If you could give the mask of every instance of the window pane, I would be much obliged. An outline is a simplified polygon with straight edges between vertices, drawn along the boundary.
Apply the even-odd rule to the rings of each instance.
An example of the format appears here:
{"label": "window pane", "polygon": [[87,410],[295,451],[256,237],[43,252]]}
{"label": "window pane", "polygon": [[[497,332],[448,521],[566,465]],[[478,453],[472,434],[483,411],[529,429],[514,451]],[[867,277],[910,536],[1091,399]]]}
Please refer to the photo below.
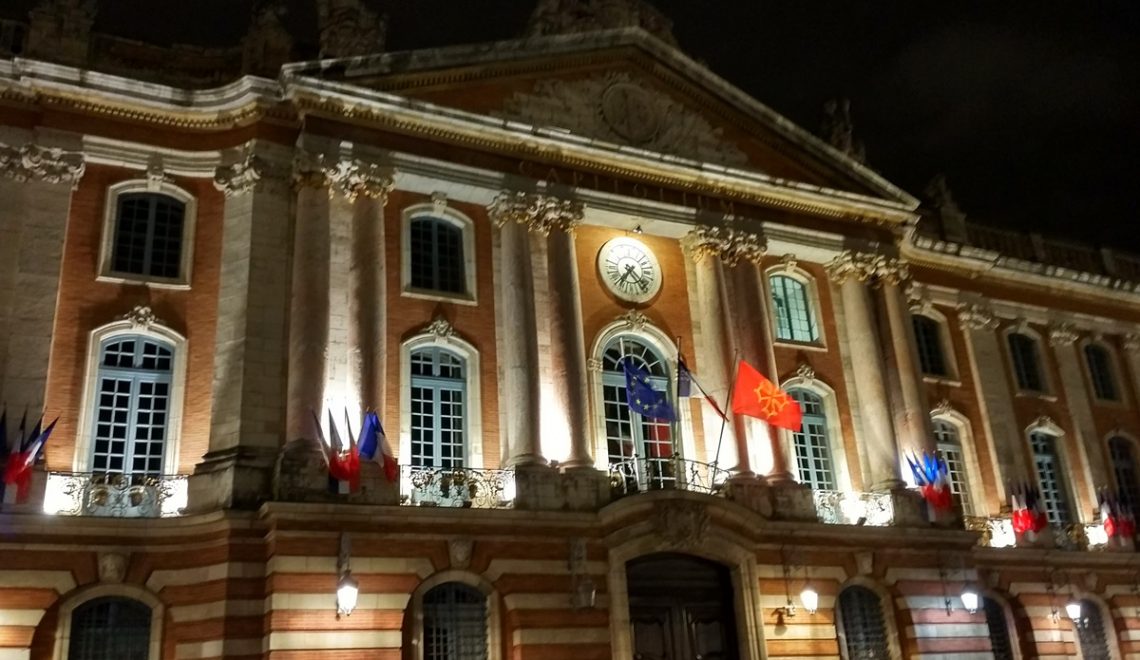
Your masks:
{"label": "window pane", "polygon": [[1104,620],[1099,605],[1088,599],[1080,601],[1081,614],[1084,619],[1084,625],[1076,626],[1082,656],[1083,660],[1110,660],[1111,656],[1109,652]]}
{"label": "window pane", "polygon": [[114,597],[105,597],[89,601],[76,608],[72,614],[71,633],[68,656],[68,660],[147,660],[149,653],[151,610],[145,604],[129,599]]}
{"label": "window pane", "polygon": [[602,400],[609,459],[611,465],[620,463],[631,486],[660,488],[671,486],[675,481],[673,457],[676,451],[673,426],[671,422],[643,417],[629,409],[622,359],[627,359],[650,375],[650,382],[654,390],[664,393],[671,398],[672,384],[667,363],[652,347],[634,337],[618,336],[607,345],[602,354]]}
{"label": "window pane", "polygon": [[941,328],[938,322],[927,317],[916,315],[912,319],[921,366],[923,373],[938,376],[943,376],[947,374],[942,348]]}
{"label": "window pane", "polygon": [[852,586],[844,590],[839,597],[839,606],[848,658],[852,660],[887,660],[890,656],[882,608],[879,597],[866,587]]}
{"label": "window pane", "polygon": [[1013,660],[1015,656],[1012,649],[1009,632],[1004,610],[1000,603],[990,598],[983,598],[983,606],[987,623],[992,652],[995,660]]}
{"label": "window pane", "polygon": [[1042,432],[1033,432],[1030,436],[1043,504],[1049,522],[1058,525],[1070,523],[1071,518],[1063,470],[1056,452],[1056,437]]}
{"label": "window pane", "polygon": [[776,316],[776,339],[795,341],[813,342],[818,340],[818,332],[811,312],[811,308],[804,284],[790,277],[776,274],[769,279]]}
{"label": "window pane", "polygon": [[144,336],[109,340],[103,344],[93,411],[94,423],[91,462],[92,471],[157,475],[162,473],[168,426],[173,351],[168,347]]}
{"label": "window pane", "polygon": [[410,222],[409,233],[411,287],[420,289],[454,293],[466,293],[466,285],[463,240],[463,230],[452,223],[438,218],[420,218]]}
{"label": "window pane", "polygon": [[1101,346],[1090,344],[1084,348],[1087,364],[1095,395],[1099,400],[1118,400],[1117,389],[1109,352]]}
{"label": "window pane", "polygon": [[969,515],[972,510],[966,466],[960,439],[957,428],[952,424],[943,420],[935,420],[933,426],[939,453],[947,465],[952,493],[958,498],[962,507],[963,513]]}
{"label": "window pane", "polygon": [[789,393],[793,399],[799,403],[803,412],[803,423],[800,431],[793,433],[793,438],[798,477],[800,482],[814,489],[829,490],[836,490],[832,459],[827,431],[827,422],[821,398],[809,391],[800,389],[793,389]]}
{"label": "window pane", "polygon": [[185,205],[180,201],[165,195],[142,193],[119,195],[112,246],[112,271],[119,273],[168,278],[178,278],[180,274],[185,211]]}
{"label": "window pane", "polygon": [[486,600],[482,593],[471,587],[458,583],[446,583],[430,590],[423,597],[423,632],[425,660],[484,660],[488,651]]}
{"label": "window pane", "polygon": [[457,468],[466,466],[466,392],[465,363],[463,359],[443,349],[433,347],[414,351],[410,358],[411,368],[410,398],[411,406],[411,465],[416,466],[446,468]]}
{"label": "window pane", "polygon": [[1115,437],[1109,440],[1109,449],[1120,500],[1135,510],[1140,502],[1140,481],[1137,477],[1137,472],[1132,449],[1132,444],[1127,438]]}
{"label": "window pane", "polygon": [[1020,334],[1009,334],[1008,341],[1011,358],[1014,368],[1017,383],[1020,389],[1038,392],[1044,391],[1036,342],[1033,338]]}

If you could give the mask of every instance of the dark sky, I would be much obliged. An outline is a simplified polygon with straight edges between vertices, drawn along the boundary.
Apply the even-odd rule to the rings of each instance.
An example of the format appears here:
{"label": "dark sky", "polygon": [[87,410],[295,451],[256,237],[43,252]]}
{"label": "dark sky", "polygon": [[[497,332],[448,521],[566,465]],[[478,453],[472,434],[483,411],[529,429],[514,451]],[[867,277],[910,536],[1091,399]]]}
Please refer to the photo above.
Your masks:
{"label": "dark sky", "polygon": [[[1134,193],[1140,179],[1140,6],[1135,0],[1070,2],[887,0],[653,0],[673,21],[682,50],[769,106],[812,131],[819,129],[823,102],[832,97],[850,97],[858,137],[866,144],[869,164],[906,190],[919,195],[933,174],[944,171],[962,208],[975,220],[1140,250],[1140,206]],[[373,6],[390,15],[389,48],[395,50],[508,38],[521,32],[534,0],[374,0]],[[245,30],[251,0],[103,0],[97,28],[148,40],[235,43]],[[291,0],[290,24],[315,36],[314,0]],[[0,0],[10,10],[30,0]]]}

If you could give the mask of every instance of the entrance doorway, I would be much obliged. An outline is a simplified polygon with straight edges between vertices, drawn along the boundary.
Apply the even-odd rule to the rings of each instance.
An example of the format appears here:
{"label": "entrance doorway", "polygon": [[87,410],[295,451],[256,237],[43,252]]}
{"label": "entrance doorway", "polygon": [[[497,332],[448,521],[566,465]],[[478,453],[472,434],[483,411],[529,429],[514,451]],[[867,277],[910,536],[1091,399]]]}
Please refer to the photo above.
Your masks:
{"label": "entrance doorway", "polygon": [[694,557],[677,554],[655,554],[627,563],[627,579],[634,660],[737,660],[739,647],[736,635],[732,580],[728,569],[720,564]]}

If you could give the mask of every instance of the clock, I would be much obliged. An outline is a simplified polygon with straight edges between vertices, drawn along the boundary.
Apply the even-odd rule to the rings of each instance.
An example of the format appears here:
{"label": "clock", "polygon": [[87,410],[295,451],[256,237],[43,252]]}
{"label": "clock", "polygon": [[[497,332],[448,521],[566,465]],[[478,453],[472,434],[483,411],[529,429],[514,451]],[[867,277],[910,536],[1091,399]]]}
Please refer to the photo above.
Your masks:
{"label": "clock", "polygon": [[637,239],[621,237],[610,240],[602,246],[598,256],[598,269],[602,280],[608,289],[617,297],[628,302],[639,303],[647,302],[656,296],[660,289],[662,281],[660,265],[651,250]]}

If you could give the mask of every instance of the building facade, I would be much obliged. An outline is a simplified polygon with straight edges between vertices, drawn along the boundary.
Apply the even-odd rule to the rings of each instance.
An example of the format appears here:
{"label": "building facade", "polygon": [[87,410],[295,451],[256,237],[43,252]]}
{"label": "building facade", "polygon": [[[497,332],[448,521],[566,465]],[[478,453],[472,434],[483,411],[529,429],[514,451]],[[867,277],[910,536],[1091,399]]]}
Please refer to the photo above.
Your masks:
{"label": "building facade", "polygon": [[[1104,488],[1126,503],[1137,503],[1140,424],[1140,258],[970,224],[942,185],[926,207],[861,163],[840,111],[826,141],[807,133],[679,52],[662,15],[639,3],[540,2],[520,40],[384,54],[384,22],[355,0],[318,2],[320,58],[285,64],[296,52],[272,10],[256,14],[243,51],[175,51],[166,70],[147,69],[159,49],[92,34],[94,2],[54,0],[0,33],[0,209],[0,389],[12,441],[20,414],[58,420],[24,498],[9,484],[0,516],[0,660],[66,658],[226,659],[475,658],[1116,658],[1140,654],[1140,572],[1131,537],[1106,535],[1097,497]],[[712,401],[726,409],[738,360],[753,365],[801,404],[804,428],[794,434],[742,416],[723,419],[704,397],[677,398],[681,358]],[[355,492],[331,493],[320,437],[356,426],[365,410],[377,411],[401,470],[393,480],[367,461]],[[957,511],[930,517],[905,458],[938,451],[948,463]],[[636,362],[677,410],[676,422],[647,419],[628,407],[622,361]],[[1038,488],[1049,525],[1037,535],[1013,532],[1009,499],[1024,483]],[[359,587],[354,608],[338,615],[337,592],[348,569]]]}

